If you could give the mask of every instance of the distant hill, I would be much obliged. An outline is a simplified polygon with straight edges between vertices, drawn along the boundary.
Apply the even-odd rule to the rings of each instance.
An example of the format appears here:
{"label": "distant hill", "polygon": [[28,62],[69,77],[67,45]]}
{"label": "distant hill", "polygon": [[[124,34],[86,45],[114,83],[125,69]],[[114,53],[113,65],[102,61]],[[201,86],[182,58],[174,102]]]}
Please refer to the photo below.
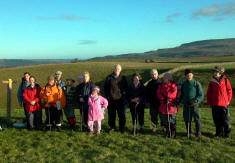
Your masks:
{"label": "distant hill", "polygon": [[161,57],[166,58],[179,58],[194,57],[215,56],[234,56],[235,54],[235,38],[232,38],[228,39],[221,39],[207,40],[197,41],[189,43],[186,43],[174,48],[160,49],[143,53],[135,53],[125,54],[113,56],[108,56],[92,58],[91,60],[96,60],[117,59],[152,59]]}
{"label": "distant hill", "polygon": [[34,65],[45,64],[50,64],[67,63],[71,63],[72,61],[72,59],[27,59],[29,60],[23,59],[0,59],[0,66],[1,68],[5,67],[9,67],[24,66]]}

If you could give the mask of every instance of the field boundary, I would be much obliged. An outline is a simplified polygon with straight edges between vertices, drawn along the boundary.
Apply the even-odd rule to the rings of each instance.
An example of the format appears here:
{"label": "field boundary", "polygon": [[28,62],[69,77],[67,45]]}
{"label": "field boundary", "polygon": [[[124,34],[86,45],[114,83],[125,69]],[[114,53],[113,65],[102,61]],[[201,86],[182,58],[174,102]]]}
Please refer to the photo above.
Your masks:
{"label": "field boundary", "polygon": [[[220,65],[220,66],[225,65],[231,65],[235,64],[235,62],[223,62],[221,63],[214,63],[204,64],[190,65],[186,65],[177,67],[165,72],[160,74],[159,77],[159,78],[163,78],[163,76],[167,73],[169,73],[174,74],[174,73],[184,69],[191,68],[205,67],[209,66],[213,66]],[[151,79],[147,81],[143,84],[146,86]]]}

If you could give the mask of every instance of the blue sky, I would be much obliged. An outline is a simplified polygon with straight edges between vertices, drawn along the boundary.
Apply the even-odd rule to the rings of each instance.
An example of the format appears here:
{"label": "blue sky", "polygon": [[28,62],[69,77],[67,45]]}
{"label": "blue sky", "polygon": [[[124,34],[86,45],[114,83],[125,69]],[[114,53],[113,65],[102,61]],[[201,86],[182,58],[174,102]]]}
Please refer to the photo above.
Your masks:
{"label": "blue sky", "polygon": [[154,0],[2,0],[0,3],[0,59],[10,59],[14,58],[19,59],[35,59],[42,58],[61,59],[74,58],[85,59],[100,56],[142,52],[178,46],[183,43],[208,39],[235,38],[235,1],[223,0],[166,0],[162,1]]}

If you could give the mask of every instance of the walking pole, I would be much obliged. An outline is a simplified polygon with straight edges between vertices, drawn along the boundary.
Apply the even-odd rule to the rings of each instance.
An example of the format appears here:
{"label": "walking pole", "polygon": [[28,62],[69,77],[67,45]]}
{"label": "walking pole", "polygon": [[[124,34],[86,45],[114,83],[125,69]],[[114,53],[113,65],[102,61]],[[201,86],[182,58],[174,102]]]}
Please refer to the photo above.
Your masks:
{"label": "walking pole", "polygon": [[135,114],[134,127],[134,137],[136,135],[136,131],[137,123],[137,107],[139,103],[136,103],[135,106]]}
{"label": "walking pole", "polygon": [[190,125],[191,121],[189,120],[191,119],[190,116],[190,106],[188,110],[189,111],[188,116],[189,114],[188,126],[187,125],[187,130],[188,140],[190,137],[190,133],[189,132],[191,123]]}
{"label": "walking pole", "polygon": [[82,102],[81,107],[80,118],[80,122],[81,124],[80,125],[80,129],[82,133],[83,129],[83,104]]}
{"label": "walking pole", "polygon": [[50,107],[48,107],[48,114],[49,124],[50,132],[51,130],[51,122],[50,111]]}
{"label": "walking pole", "polygon": [[171,134],[170,121],[169,111],[168,104],[168,99],[167,101],[167,107],[168,121],[168,129],[170,134],[170,138],[171,138]]}

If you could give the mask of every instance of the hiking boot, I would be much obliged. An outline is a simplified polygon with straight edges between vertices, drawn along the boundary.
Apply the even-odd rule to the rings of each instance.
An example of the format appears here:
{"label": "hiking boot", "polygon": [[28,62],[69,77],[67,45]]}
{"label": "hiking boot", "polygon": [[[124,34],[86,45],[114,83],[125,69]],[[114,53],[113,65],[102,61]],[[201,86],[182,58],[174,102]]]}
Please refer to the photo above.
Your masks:
{"label": "hiking boot", "polygon": [[123,135],[125,133],[125,129],[124,128],[120,128],[120,131]]}
{"label": "hiking boot", "polygon": [[195,133],[196,137],[201,137],[202,133],[201,135],[201,123],[197,123],[195,124],[196,128],[196,135]]}
{"label": "hiking boot", "polygon": [[176,138],[176,130],[174,128],[171,132],[171,138]]}
{"label": "hiking boot", "polygon": [[57,126],[56,129],[57,132],[61,132],[61,126]]}
{"label": "hiking boot", "polygon": [[94,131],[90,131],[89,134],[89,136],[93,136],[94,135]]}
{"label": "hiking boot", "polygon": [[113,128],[112,127],[109,131],[109,133],[111,133],[115,132],[115,129]]}
{"label": "hiking boot", "polygon": [[155,127],[153,127],[152,130],[153,133],[156,133],[157,132],[157,128]]}
{"label": "hiking boot", "polygon": [[142,128],[140,128],[139,132],[142,134],[144,134],[144,129]]}

